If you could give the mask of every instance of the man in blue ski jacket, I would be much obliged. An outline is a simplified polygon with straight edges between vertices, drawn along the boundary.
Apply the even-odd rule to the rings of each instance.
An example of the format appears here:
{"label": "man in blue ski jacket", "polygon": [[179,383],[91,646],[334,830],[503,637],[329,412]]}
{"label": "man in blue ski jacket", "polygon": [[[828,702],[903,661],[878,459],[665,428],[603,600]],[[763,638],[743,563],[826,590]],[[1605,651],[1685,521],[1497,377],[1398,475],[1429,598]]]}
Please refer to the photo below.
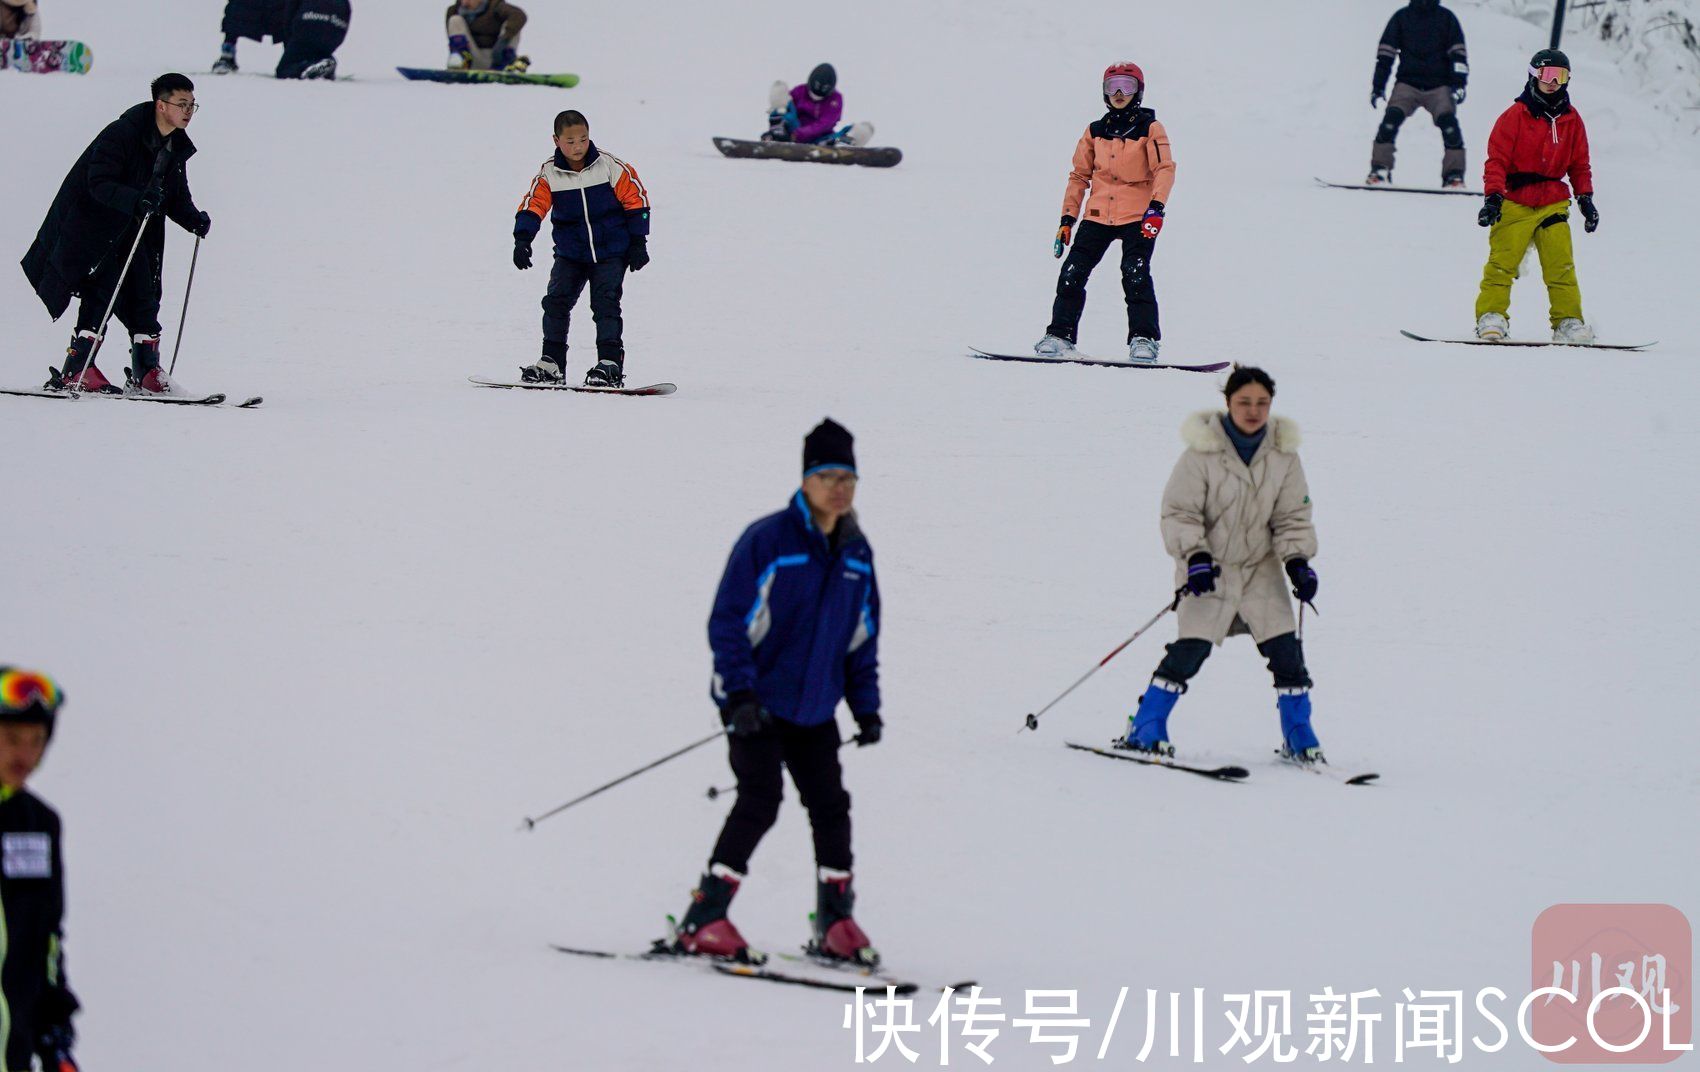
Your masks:
{"label": "man in blue ski jacket", "polygon": [[873,965],[879,958],[850,913],[853,907],[850,799],[842,784],[836,709],[846,699],[859,728],[857,746],[876,744],[882,733],[877,652],[880,606],[871,548],[852,508],[857,482],[851,432],[827,418],[804,439],[802,486],[785,509],[754,522],[737,541],[721,581],[708,626],[715,668],[712,693],[728,733],[731,766],[738,779],[737,798],[673,941],[676,952],[747,961],[758,959],[726,915],[758,842],[778,818],[784,769],[788,769],[811,820],[817,867],[817,907],[810,950],[821,956]]}

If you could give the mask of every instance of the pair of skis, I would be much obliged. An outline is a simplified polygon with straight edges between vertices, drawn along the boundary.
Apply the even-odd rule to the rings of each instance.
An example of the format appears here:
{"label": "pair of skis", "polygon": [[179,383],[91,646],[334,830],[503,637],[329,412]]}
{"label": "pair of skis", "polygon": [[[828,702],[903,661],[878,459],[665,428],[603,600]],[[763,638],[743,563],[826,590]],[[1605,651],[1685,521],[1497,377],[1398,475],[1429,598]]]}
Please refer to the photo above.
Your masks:
{"label": "pair of skis", "polygon": [[[1068,748],[1088,752],[1109,758],[1185,772],[1221,781],[1240,782],[1249,778],[1250,773],[1245,767],[1237,765],[1223,765],[1212,767],[1181,762],[1171,757],[1069,741],[1065,743]],[[1324,763],[1310,763],[1288,756],[1278,750],[1275,754],[1280,763],[1326,778],[1337,780],[1347,785],[1370,785],[1380,777],[1375,772],[1352,773],[1334,768]]]}
{"label": "pair of skis", "polygon": [[[898,995],[914,994],[924,988],[920,984],[894,976],[881,969],[804,954],[778,953],[759,962],[736,961],[674,952],[660,939],[645,953],[626,953],[551,944],[550,948],[560,953],[596,959],[667,963],[702,967],[720,975],[816,989],[854,993],[857,989],[888,990]],[[834,978],[804,974],[801,969],[811,965],[848,977]],[[972,981],[962,981],[928,989],[970,989],[977,984]],[[774,968],[773,959],[797,965],[797,969]]]}
{"label": "pair of skis", "polygon": [[[62,389],[41,388],[37,389],[0,388],[0,394],[15,396],[70,400],[87,397],[182,406],[220,407],[227,403],[227,396],[222,393],[194,396],[163,395],[120,390],[109,392],[84,391],[75,393]],[[253,396],[233,405],[229,408],[252,409],[264,402],[262,396]]]}

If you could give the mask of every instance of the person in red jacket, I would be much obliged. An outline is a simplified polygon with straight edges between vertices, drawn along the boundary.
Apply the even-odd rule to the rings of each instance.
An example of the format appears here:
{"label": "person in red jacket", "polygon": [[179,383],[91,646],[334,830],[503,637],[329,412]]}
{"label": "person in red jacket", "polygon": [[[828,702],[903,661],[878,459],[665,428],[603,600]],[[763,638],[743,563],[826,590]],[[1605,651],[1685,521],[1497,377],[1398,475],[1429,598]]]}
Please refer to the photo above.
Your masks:
{"label": "person in red jacket", "polygon": [[1586,127],[1569,99],[1570,62],[1563,52],[1548,48],[1534,54],[1525,90],[1497,120],[1490,137],[1484,172],[1485,203],[1478,216],[1479,225],[1491,228],[1489,253],[1476,306],[1476,334],[1481,339],[1497,341],[1508,337],[1511,290],[1529,246],[1535,245],[1548,291],[1554,343],[1585,344],[1593,341],[1593,331],[1584,321],[1575,268],[1568,211],[1572,184],[1588,234],[1598,227]]}

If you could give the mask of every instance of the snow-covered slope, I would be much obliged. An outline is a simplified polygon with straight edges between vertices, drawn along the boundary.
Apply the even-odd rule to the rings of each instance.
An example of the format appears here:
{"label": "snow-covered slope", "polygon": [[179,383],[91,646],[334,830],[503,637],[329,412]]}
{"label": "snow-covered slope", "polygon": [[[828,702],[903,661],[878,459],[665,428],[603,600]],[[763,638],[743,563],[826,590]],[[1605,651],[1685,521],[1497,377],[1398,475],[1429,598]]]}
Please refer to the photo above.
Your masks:
{"label": "snow-covered slope", "polygon": [[[800,436],[825,413],[855,430],[864,479],[858,502],[882,569],[887,741],[845,757],[855,807],[861,920],[895,967],[932,980],[973,976],[1018,1016],[1024,988],[1075,988],[1100,1029],[1118,992],[1521,987],[1536,914],[1560,901],[1694,901],[1697,590],[1689,564],[1700,336],[1692,306],[1695,151],[1580,42],[1574,96],[1591,127],[1602,229],[1576,238],[1587,311],[1604,338],[1661,345],[1632,356],[1420,346],[1396,331],[1466,332],[1486,244],[1472,201],[1317,190],[1311,177],[1360,178],[1376,121],[1366,93],[1386,3],[1206,1],[1118,9],[1002,0],[868,1],[837,15],[778,3],[531,6],[534,67],[582,74],[574,91],[404,84],[392,67],[440,60],[435,7],[360,0],[338,85],[203,78],[191,182],[216,224],[203,249],[178,375],[188,386],[268,396],[256,413],[0,398],[11,503],[0,657],[60,675],[71,699],[39,786],[69,823],[71,973],[87,1006],[82,1053],[90,1069],[842,1068],[854,1053],[833,997],[548,953],[547,941],[639,949],[683,905],[723,814],[724,754],[707,748],[521,835],[519,821],[713,729],[703,622],[730,542],[794,488]],[[1321,736],[1339,764],[1380,769],[1383,786],[1353,791],[1260,762],[1278,736],[1266,671],[1243,638],[1219,650],[1174,716],[1179,744],[1251,762],[1251,784],[1224,786],[1063,750],[1116,732],[1170,634],[1160,627],[1025,735],[1019,723],[1160,606],[1170,578],[1155,519],[1184,414],[1214,402],[1212,377],[973,363],[965,346],[1030,346],[1046,322],[1057,263],[1048,256],[1070,150],[1098,106],[1098,72],[1121,57],[1142,63],[1180,165],[1156,267],[1168,357],[1262,363],[1280,381],[1277,409],[1301,422],[1322,545],[1320,615],[1306,628]],[[598,143],[636,164],[654,197],[653,264],[627,284],[628,374],[682,385],[674,398],[637,401],[476,391],[464,377],[507,373],[534,354],[544,273],[508,263],[512,213],[564,106],[587,111]],[[46,29],[94,44],[98,68],[86,79],[0,77],[9,144],[0,248],[21,256],[63,173],[93,134],[165,69],[203,70],[216,54],[219,5],[61,0]],[[821,58],[837,63],[849,111],[907,154],[892,172],[724,161],[709,136],[756,132],[770,79],[800,79]],[[734,908],[745,934],[772,948],[802,940],[813,899],[806,826],[793,797]],[[1519,88],[1541,28],[1466,7],[1475,79],[1462,115],[1476,173],[1490,123]],[[35,384],[66,340],[15,273],[1,293],[8,383]],[[1082,339],[1107,354],[1121,338],[1120,294],[1107,267],[1094,282]],[[1439,134],[1415,120],[1401,138],[1402,180],[1438,171]],[[1513,329],[1528,338],[1545,329],[1539,278],[1519,285]],[[171,234],[165,320],[174,329],[190,243]],[[993,1047],[1001,1067],[1051,1067],[1015,1032]],[[243,43],[245,69],[268,70],[276,49]],[[580,315],[571,371],[582,374],[591,325]],[[1526,1050],[1493,1067],[1542,1067]]]}

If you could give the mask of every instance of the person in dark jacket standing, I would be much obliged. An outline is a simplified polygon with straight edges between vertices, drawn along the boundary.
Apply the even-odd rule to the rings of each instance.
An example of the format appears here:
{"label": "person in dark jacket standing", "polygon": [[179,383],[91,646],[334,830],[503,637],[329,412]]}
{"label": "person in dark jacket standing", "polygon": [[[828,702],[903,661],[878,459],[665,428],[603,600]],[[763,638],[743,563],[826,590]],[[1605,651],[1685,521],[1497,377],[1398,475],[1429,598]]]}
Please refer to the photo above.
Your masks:
{"label": "person in dark jacket standing", "polygon": [[786,509],[752,523],[735,544],[716,596],[708,627],[715,669],[711,693],[728,733],[731,766],[737,777],[737,797],[673,941],[675,952],[748,961],[760,960],[726,916],[759,841],[776,820],[781,801],[782,770],[788,769],[810,818],[817,869],[817,901],[810,952],[872,966],[879,958],[853,916],[850,798],[842,784],[836,708],[846,700],[858,727],[857,746],[877,744],[882,734],[878,672],[879,595],[871,547],[852,508],[857,482],[852,433],[828,418],[809,433],[804,442],[802,486]]}
{"label": "person in dark jacket standing", "polygon": [[0,1048],[8,1071],[30,1070],[33,1055],[45,1072],[76,1072],[72,1018],[80,1005],[66,983],[62,951],[64,895],[60,818],[52,808],[24,787],[43,759],[64,696],[52,678],[36,673],[0,665],[0,902],[3,906],[4,935],[0,945],[0,982],[6,1015],[0,1017]]}
{"label": "person in dark jacket standing", "polygon": [[[185,131],[197,109],[192,81],[174,72],[152,82],[152,101],[131,107],[101,131],[68,172],[21,266],[54,320],[65,312],[73,296],[80,297],[74,335],[63,366],[48,386],[116,391],[93,363],[103,316],[116,291],[115,316],[132,333],[130,367],[133,381],[143,390],[168,394],[170,387],[159,359],[161,282],[164,243],[163,215],[198,237],[209,233],[211,218],[194,204],[186,176],[186,162],[197,150]],[[133,247],[136,253],[125,270],[126,259]]]}
{"label": "person in dark jacket standing", "polygon": [[[1436,0],[1412,0],[1391,17],[1380,40],[1372,86],[1372,108],[1387,98],[1387,107],[1375,138],[1368,185],[1390,183],[1395,159],[1395,140],[1402,123],[1420,107],[1429,111],[1443,139],[1442,180],[1443,188],[1463,188],[1466,167],[1465,144],[1455,111],[1465,98],[1469,70],[1464,34],[1456,16]],[[1400,63],[1390,98],[1385,91],[1396,57]]]}

